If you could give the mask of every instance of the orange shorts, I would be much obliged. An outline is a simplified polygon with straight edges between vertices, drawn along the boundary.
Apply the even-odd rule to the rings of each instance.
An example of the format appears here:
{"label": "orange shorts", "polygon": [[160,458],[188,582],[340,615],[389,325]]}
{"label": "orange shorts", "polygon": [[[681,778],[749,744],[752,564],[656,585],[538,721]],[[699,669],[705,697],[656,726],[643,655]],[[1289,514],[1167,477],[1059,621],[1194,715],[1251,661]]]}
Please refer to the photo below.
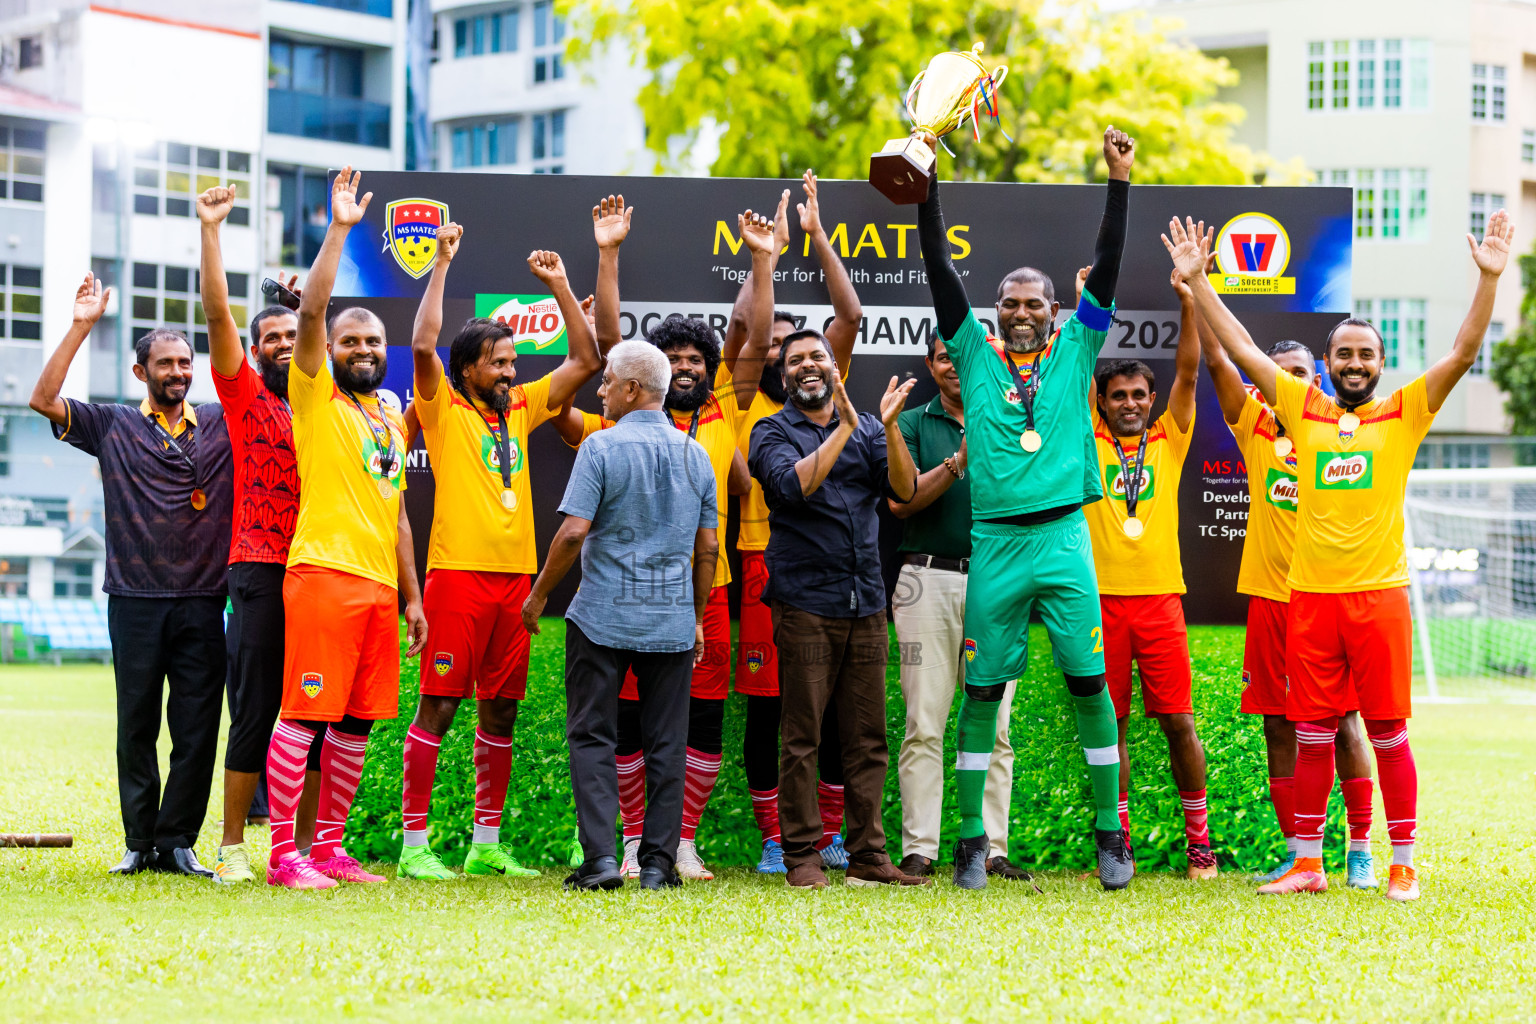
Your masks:
{"label": "orange shorts", "polygon": [[1286,667],[1289,683],[1286,717],[1297,722],[1314,721],[1347,713],[1357,708],[1365,720],[1387,720],[1411,718],[1412,626],[1407,587],[1389,589],[1336,594],[1293,591],[1288,618]]}
{"label": "orange shorts", "polygon": [[1122,596],[1100,595],[1106,680],[1118,719],[1129,716],[1132,690],[1131,671],[1134,660],[1140,680],[1144,710],[1147,715],[1192,713],[1192,686],[1186,627],[1180,595]]}
{"label": "orange shorts", "polygon": [[776,647],[774,643],[771,608],[761,600],[769,579],[763,552],[741,552],[741,562],[743,575],[738,633],[738,645],[734,671],[734,688],[736,692],[748,695],[776,697],[780,695]]}
{"label": "orange shorts", "polygon": [[400,657],[397,589],[353,574],[314,565],[289,566],[284,581],[285,648],[281,718],[335,723],[347,715],[366,720],[394,719],[398,713]]}
{"label": "orange shorts", "polygon": [[[704,658],[693,666],[690,691],[690,697],[713,700],[723,700],[727,697],[730,668],[730,646],[731,642],[728,597],[728,587],[720,586],[712,589],[707,601],[704,619]],[[627,669],[620,693],[620,700],[639,700],[636,676]]]}
{"label": "orange shorts", "polygon": [[1245,644],[1242,672],[1241,712],[1252,714],[1284,716],[1287,708],[1286,641],[1288,603],[1257,596],[1249,596]]}
{"label": "orange shorts", "polygon": [[422,605],[429,625],[428,644],[421,654],[420,693],[427,695],[488,700],[498,698],[521,700],[525,697],[531,641],[520,614],[532,584],[528,574],[444,569],[431,569],[427,574]]}

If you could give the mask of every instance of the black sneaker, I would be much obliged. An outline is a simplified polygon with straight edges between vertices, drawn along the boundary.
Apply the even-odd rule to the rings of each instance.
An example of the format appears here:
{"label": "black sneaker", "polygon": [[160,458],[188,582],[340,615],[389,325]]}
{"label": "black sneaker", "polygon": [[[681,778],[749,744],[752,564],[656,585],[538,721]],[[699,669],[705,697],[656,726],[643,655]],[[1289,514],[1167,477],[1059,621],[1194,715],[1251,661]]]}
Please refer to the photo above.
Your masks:
{"label": "black sneaker", "polygon": [[1004,856],[995,856],[988,860],[986,866],[988,875],[995,876],[1007,881],[1032,881],[1032,875],[1014,865]]}
{"label": "black sneaker", "polygon": [[954,850],[954,865],[953,882],[957,887],[972,890],[984,889],[987,884],[987,869],[986,856],[989,846],[989,839],[984,834],[970,838],[962,838],[957,841]]}
{"label": "black sneaker", "polygon": [[1125,830],[1121,829],[1110,831],[1095,829],[1099,878],[1105,890],[1118,890],[1127,887],[1136,872]]}

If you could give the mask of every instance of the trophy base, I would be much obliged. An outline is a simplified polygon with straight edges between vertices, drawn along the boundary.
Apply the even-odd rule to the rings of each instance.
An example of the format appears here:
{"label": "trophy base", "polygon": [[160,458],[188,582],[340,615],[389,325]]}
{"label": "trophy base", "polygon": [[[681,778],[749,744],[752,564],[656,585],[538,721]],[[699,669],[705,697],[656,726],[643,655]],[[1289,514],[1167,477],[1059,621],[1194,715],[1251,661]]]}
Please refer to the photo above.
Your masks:
{"label": "trophy base", "polygon": [[891,139],[881,152],[871,156],[869,182],[894,203],[900,205],[918,204],[926,200],[932,179],[936,172],[936,157],[932,149],[919,138]]}

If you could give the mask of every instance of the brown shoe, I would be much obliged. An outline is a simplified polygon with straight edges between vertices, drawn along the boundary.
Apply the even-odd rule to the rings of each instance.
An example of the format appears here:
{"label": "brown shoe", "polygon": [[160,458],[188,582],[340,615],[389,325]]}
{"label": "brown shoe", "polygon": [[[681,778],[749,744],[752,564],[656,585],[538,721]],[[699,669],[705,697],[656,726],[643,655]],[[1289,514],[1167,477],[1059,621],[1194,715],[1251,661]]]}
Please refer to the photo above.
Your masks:
{"label": "brown shoe", "polygon": [[890,885],[907,886],[924,886],[932,884],[931,878],[921,877],[905,874],[896,866],[887,861],[879,864],[863,864],[851,863],[847,870],[845,880],[847,885],[855,887],[870,887]]}
{"label": "brown shoe", "polygon": [[790,868],[786,876],[788,887],[810,889],[819,889],[827,887],[829,883],[828,878],[819,866],[814,864],[803,864]]}

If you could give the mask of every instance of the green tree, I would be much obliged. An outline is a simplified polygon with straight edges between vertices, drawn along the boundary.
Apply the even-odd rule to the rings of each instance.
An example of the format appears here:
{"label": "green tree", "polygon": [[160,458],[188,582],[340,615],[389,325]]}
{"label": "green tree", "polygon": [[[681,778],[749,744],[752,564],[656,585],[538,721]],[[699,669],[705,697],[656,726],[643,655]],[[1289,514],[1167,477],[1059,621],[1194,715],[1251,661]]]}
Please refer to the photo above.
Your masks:
{"label": "green tree", "polygon": [[719,154],[710,171],[721,176],[793,177],[809,166],[825,177],[863,178],[872,152],[909,131],[902,102],[909,83],[934,55],[984,42],[986,64],[1006,63],[1011,70],[1000,91],[1001,124],[1013,141],[984,119],[978,143],[968,125],[947,139],[956,157],[939,159],[943,176],[989,181],[1082,182],[1102,175],[1102,131],[1111,123],[1138,138],[1137,181],[1156,183],[1241,184],[1265,170],[1271,180],[1305,180],[1299,162],[1281,166],[1231,141],[1243,109],[1214,100],[1218,87],[1236,83],[1237,75],[1224,59],[1213,59],[1169,37],[1178,22],[1134,12],[1104,13],[1090,0],[894,0],[737,0],[716,4],[662,0],[573,0],[577,60],[616,38],[626,41],[650,74],[639,98],[658,171],[675,170],[704,133],[720,129]]}
{"label": "green tree", "polygon": [[1536,435],[1536,247],[1530,252],[1519,257],[1522,277],[1526,289],[1521,306],[1521,325],[1515,334],[1497,343],[1493,348],[1491,374],[1492,381],[1506,394],[1505,410],[1512,420],[1511,434],[1517,436]]}

